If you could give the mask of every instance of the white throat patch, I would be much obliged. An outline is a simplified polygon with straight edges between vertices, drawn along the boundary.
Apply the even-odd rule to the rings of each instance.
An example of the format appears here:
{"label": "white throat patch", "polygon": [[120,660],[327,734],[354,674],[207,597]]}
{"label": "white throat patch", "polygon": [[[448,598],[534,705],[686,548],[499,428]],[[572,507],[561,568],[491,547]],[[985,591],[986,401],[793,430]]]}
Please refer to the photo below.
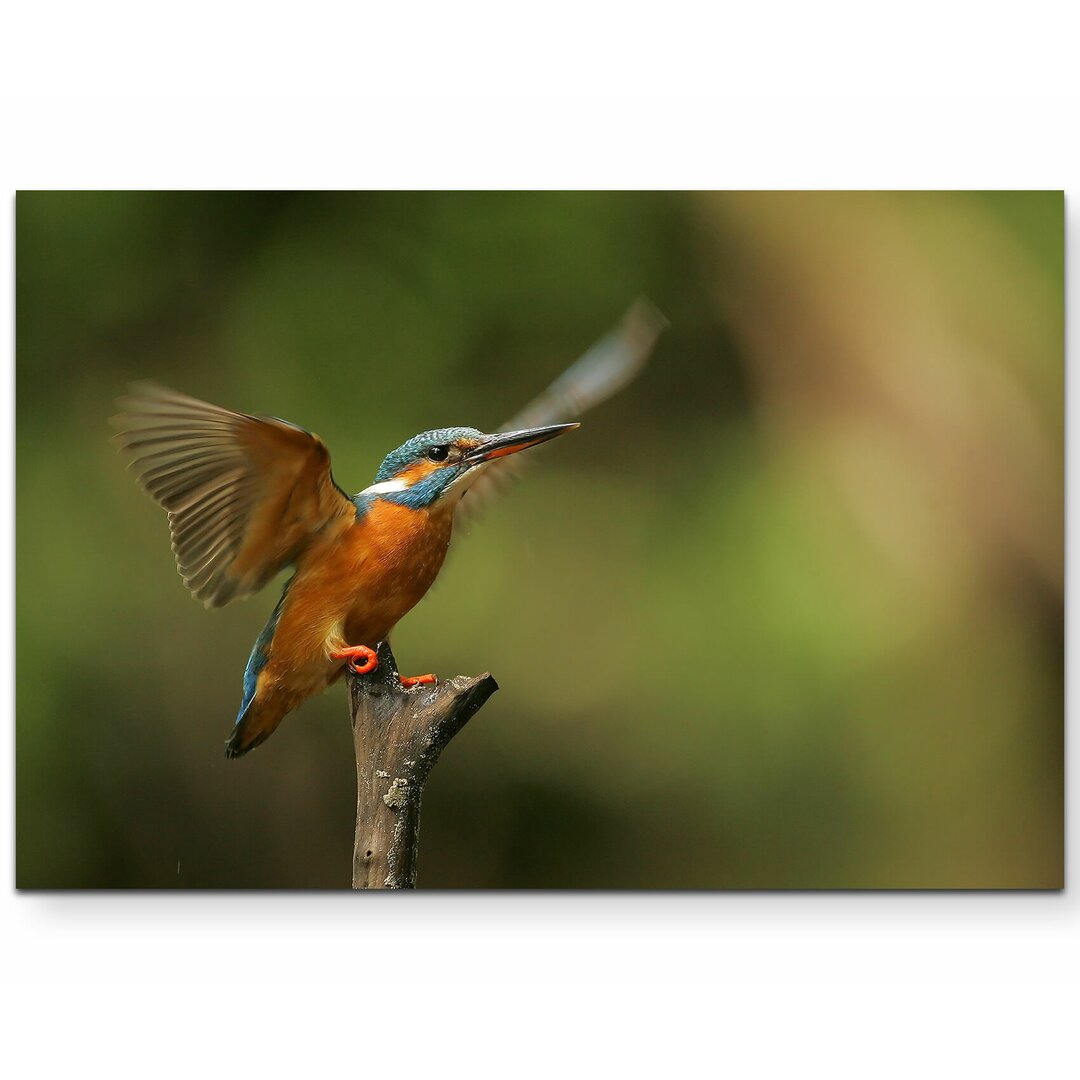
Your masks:
{"label": "white throat patch", "polygon": [[359,495],[375,495],[402,491],[408,488],[409,485],[404,481],[399,479],[394,479],[373,484],[361,491]]}

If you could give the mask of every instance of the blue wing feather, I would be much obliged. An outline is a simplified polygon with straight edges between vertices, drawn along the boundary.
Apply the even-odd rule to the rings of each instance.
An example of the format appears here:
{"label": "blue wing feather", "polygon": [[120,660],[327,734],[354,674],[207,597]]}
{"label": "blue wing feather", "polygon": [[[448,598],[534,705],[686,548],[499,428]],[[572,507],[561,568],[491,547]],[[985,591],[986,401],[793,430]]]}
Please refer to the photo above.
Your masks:
{"label": "blue wing feather", "polygon": [[263,629],[256,640],[246,667],[243,682],[243,699],[236,720],[236,724],[240,723],[256,692],[258,676],[266,664],[270,645],[273,639],[288,592],[293,579],[291,577],[284,587],[281,596]]}

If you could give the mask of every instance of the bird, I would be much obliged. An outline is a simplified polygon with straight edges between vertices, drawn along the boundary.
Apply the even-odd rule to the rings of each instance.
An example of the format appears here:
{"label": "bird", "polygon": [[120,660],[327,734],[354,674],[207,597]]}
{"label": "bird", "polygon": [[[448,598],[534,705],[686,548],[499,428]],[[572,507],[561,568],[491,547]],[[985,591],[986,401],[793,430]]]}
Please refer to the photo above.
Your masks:
{"label": "bird", "polygon": [[[494,434],[463,425],[417,433],[385,456],[370,485],[350,497],[333,479],[329,450],[317,435],[278,417],[235,412],[151,382],[133,383],[128,395],[119,399],[113,439],[144,491],[167,512],[174,557],[186,587],[210,609],[253,595],[286,568],[293,571],[252,649],[244,672],[241,704],[225,748],[226,758],[240,758],[269,738],[289,713],[339,679],[347,668],[362,676],[378,665],[376,647],[427,592],[441,570],[462,505],[484,502],[515,469],[517,455],[578,428],[577,416],[628,383],[643,367],[666,321],[648,301],[639,298],[612,332],[599,341],[531,404]],[[434,674],[400,678],[408,691],[437,683]]]}

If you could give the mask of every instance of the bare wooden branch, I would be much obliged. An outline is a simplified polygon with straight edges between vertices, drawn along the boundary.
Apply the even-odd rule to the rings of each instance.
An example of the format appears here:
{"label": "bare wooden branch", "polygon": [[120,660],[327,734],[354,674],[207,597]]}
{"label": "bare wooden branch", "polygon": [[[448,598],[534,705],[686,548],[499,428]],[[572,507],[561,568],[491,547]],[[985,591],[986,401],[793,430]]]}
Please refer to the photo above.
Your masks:
{"label": "bare wooden branch", "polygon": [[353,888],[412,888],[415,884],[419,816],[423,786],[441,751],[499,687],[490,674],[441,680],[435,687],[421,685],[407,690],[401,684],[396,662],[388,642],[377,645],[378,667],[366,676],[348,672],[350,710],[357,769],[357,808],[353,866]]}

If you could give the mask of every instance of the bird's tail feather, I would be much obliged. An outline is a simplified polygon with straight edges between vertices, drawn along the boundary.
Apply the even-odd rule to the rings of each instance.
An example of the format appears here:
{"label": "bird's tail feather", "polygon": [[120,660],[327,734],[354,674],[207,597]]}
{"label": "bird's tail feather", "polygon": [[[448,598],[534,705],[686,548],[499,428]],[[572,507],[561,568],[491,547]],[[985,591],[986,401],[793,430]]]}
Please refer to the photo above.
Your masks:
{"label": "bird's tail feather", "polygon": [[240,757],[264,742],[277,729],[287,711],[274,701],[261,701],[254,697],[238,718],[232,734],[225,744],[225,756],[229,759]]}

